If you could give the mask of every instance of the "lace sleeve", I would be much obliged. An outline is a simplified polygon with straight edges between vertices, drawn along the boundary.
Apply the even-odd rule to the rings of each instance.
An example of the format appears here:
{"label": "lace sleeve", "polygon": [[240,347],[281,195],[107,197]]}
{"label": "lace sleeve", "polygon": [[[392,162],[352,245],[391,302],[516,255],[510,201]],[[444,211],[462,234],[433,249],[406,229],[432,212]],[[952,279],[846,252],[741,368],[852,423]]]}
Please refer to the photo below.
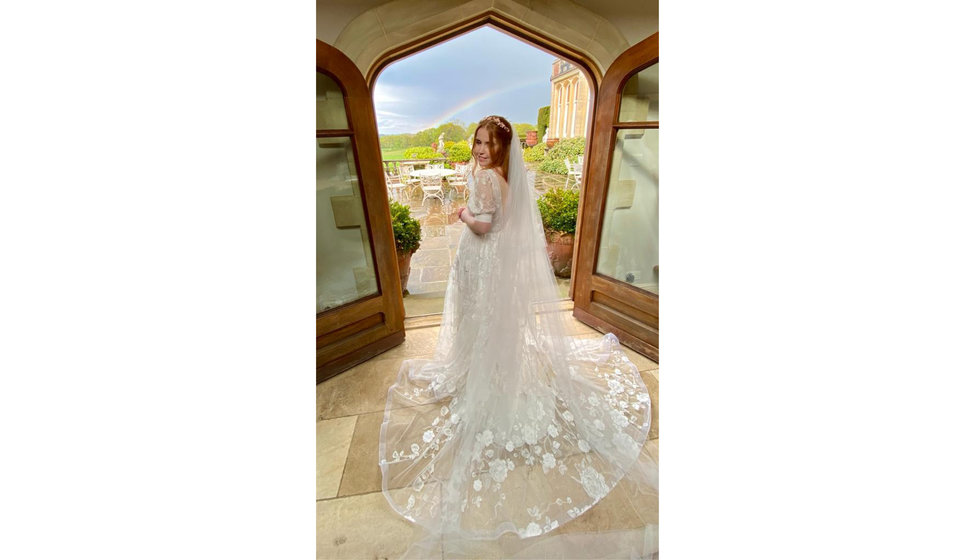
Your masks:
{"label": "lace sleeve", "polygon": [[494,195],[495,181],[495,173],[491,170],[479,170],[475,176],[475,185],[473,195],[470,200],[470,209],[477,221],[488,223],[492,222],[492,215],[497,210],[496,205],[496,200]]}

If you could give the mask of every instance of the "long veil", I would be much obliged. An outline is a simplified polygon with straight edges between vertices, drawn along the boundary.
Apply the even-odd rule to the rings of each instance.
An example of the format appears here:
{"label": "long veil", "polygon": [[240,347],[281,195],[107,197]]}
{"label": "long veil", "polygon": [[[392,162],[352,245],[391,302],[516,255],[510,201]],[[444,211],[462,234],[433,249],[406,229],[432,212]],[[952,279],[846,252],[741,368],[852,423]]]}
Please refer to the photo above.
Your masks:
{"label": "long veil", "polygon": [[[511,141],[506,194],[494,219],[494,240],[487,239],[484,258],[492,264],[478,280],[483,303],[474,316],[470,303],[448,288],[439,340],[432,360],[406,360],[389,394],[381,431],[380,454],[384,493],[394,510],[421,528],[406,557],[648,558],[657,554],[658,467],[653,456],[657,449],[646,439],[650,430],[652,401],[634,365],[626,358],[613,334],[585,342],[569,336],[569,314],[558,293],[533,189],[528,179],[518,141]],[[615,503],[616,521],[592,522],[582,516],[602,500]]]}

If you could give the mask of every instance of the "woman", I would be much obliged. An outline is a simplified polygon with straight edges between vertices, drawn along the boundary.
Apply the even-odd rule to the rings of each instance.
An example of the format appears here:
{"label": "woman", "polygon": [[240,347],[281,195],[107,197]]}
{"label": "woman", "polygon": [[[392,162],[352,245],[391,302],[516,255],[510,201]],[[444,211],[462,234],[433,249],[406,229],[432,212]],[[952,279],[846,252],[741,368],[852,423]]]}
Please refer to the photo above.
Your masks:
{"label": "woman", "polygon": [[[465,226],[448,280],[442,326],[433,359],[405,361],[389,393],[379,441],[383,493],[397,513],[425,528],[431,539],[416,545],[413,553],[424,557],[438,547],[443,555],[465,556],[471,553],[488,554],[487,545],[499,546],[494,554],[551,557],[571,554],[588,558],[651,555],[656,549],[657,472],[646,440],[650,428],[651,400],[642,380],[611,334],[596,341],[581,342],[568,336],[568,314],[560,304],[533,190],[527,181],[519,143],[513,141],[513,127],[502,116],[488,116],[478,123],[472,148],[473,162],[467,172],[469,204],[458,212]],[[624,488],[617,499],[642,522],[619,532],[557,531],[607,496],[619,483]]]}

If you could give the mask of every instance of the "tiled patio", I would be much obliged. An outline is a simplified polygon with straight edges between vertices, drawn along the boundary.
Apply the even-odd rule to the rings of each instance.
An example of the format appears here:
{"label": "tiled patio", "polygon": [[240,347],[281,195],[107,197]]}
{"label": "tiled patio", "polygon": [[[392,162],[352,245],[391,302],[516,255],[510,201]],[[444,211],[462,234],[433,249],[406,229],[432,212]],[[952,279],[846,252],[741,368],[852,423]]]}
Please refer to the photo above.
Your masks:
{"label": "tiled patio", "polygon": [[[412,535],[412,525],[393,512],[381,492],[381,475],[378,463],[379,435],[388,387],[392,384],[403,359],[432,357],[439,331],[439,325],[407,329],[405,342],[398,346],[316,386],[317,458],[316,504],[318,559],[355,559],[396,558],[404,552]],[[650,441],[659,446],[658,398],[659,369],[657,364],[627,348],[626,353],[638,368],[654,402]],[[620,522],[616,498],[610,495],[574,522],[584,528],[607,528]],[[573,319],[575,337],[596,338],[602,334]]]}
{"label": "tiled patio", "polygon": [[[465,201],[454,193],[446,197],[445,203],[433,197],[423,201],[421,189],[407,192],[402,202],[410,207],[412,216],[420,221],[422,232],[421,246],[411,259],[411,270],[407,287],[409,294],[404,299],[406,315],[410,317],[442,312],[444,295],[450,267],[465,225],[457,220],[456,213]],[[565,185],[565,176],[546,173],[534,173],[535,190],[542,192],[556,185],[561,186]],[[559,297],[568,297],[569,287],[568,279],[557,278]]]}

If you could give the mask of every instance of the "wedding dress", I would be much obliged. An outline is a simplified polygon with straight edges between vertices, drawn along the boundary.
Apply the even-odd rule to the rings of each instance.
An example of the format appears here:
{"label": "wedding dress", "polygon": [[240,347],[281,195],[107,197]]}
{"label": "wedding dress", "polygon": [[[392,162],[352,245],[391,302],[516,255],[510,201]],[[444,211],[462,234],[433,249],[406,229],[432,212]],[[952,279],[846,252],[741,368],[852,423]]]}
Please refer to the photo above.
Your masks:
{"label": "wedding dress", "polygon": [[[505,556],[535,558],[610,558],[653,557],[657,552],[657,469],[648,440],[652,404],[646,386],[612,334],[588,342],[568,337],[568,312],[560,305],[533,190],[528,183],[519,146],[512,141],[507,181],[488,168],[468,173],[469,207],[476,220],[492,223],[490,232],[481,236],[464,227],[448,281],[442,325],[433,358],[405,360],[389,393],[380,434],[380,460],[383,493],[395,511],[425,530],[407,556],[430,557]],[[618,488],[615,509],[629,512],[636,521],[625,527],[586,528],[570,523]]]}

